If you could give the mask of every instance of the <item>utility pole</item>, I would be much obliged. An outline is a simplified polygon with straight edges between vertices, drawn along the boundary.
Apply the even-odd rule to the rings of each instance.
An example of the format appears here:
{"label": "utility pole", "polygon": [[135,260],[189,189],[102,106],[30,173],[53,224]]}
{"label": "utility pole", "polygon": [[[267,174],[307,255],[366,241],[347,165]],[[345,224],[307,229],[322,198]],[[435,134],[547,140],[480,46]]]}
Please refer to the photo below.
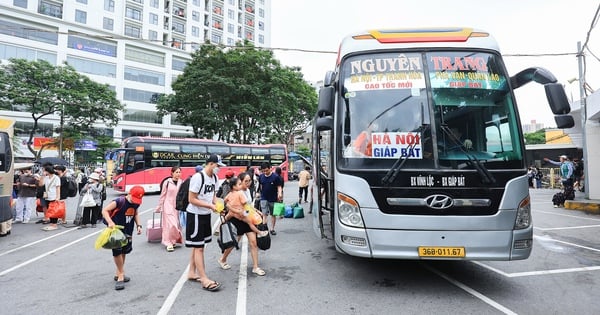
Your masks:
{"label": "utility pole", "polygon": [[587,118],[586,103],[586,97],[585,92],[586,84],[583,72],[583,59],[584,57],[581,42],[577,42],[577,51],[579,75],[580,101],[580,107],[582,140],[583,164],[584,170],[585,193],[585,199],[589,199],[589,189],[588,166],[587,152],[586,139],[586,122]]}
{"label": "utility pole", "polygon": [[59,136],[59,148],[58,157],[62,159],[63,157],[63,139],[64,119],[64,104],[62,104],[61,110]]}

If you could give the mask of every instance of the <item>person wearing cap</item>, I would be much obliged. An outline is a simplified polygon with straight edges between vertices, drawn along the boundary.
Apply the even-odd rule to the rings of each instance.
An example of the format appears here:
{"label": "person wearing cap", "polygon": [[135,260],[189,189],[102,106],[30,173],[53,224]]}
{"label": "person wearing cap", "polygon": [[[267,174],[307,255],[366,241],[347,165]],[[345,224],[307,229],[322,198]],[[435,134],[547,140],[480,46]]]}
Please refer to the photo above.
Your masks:
{"label": "person wearing cap", "polygon": [[95,229],[100,213],[101,195],[104,188],[102,183],[100,183],[100,176],[95,172],[90,174],[88,178],[89,182],[85,184],[81,191],[81,194],[85,194],[89,191],[93,198],[96,203],[96,205],[92,207],[84,207],[82,217],[80,228],[86,228],[89,223],[93,229],[94,227]]}
{"label": "person wearing cap", "polygon": [[123,226],[123,232],[127,238],[127,244],[120,248],[112,249],[113,260],[116,266],[116,272],[114,278],[115,282],[115,290],[120,290],[124,289],[124,283],[131,281],[130,277],[125,276],[124,268],[125,260],[125,256],[132,252],[132,237],[135,223],[137,230],[137,234],[140,235],[143,227],[140,223],[138,212],[138,208],[141,204],[145,191],[143,187],[139,186],[133,186],[125,197],[122,196],[111,201],[102,209],[102,216],[105,220],[109,228],[115,227],[116,225]]}
{"label": "person wearing cap", "polygon": [[200,172],[193,175],[190,182],[188,197],[189,203],[186,210],[186,225],[185,246],[192,248],[190,259],[190,265],[188,273],[188,280],[200,282],[203,288],[208,291],[217,291],[221,286],[221,284],[209,278],[205,272],[204,253],[204,248],[206,244],[212,241],[211,218],[211,212],[216,212],[216,194],[218,183],[217,175],[219,166],[225,166],[217,155],[211,154],[207,160],[204,169]]}
{"label": "person wearing cap", "polygon": [[572,191],[574,182],[573,181],[573,176],[574,168],[573,164],[569,159],[567,155],[559,155],[559,161],[554,161],[544,157],[544,161],[545,161],[553,165],[559,166],[561,179],[562,184],[565,190],[569,190],[570,187]]}

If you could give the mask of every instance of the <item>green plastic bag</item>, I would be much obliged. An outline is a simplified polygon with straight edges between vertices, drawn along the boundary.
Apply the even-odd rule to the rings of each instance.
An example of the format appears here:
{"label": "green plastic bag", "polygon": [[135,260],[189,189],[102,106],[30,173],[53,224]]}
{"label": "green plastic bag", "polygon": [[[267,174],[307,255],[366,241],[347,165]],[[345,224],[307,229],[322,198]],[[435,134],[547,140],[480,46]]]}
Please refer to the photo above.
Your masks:
{"label": "green plastic bag", "polygon": [[293,218],[296,219],[300,218],[304,218],[304,212],[302,207],[297,204],[293,207]]}
{"label": "green plastic bag", "polygon": [[114,249],[124,247],[127,243],[127,239],[125,235],[121,230],[123,226],[118,225],[112,228],[107,227],[101,232],[96,240],[95,245],[95,249],[105,248],[106,249]]}
{"label": "green plastic bag", "polygon": [[274,202],[273,215],[274,216],[280,216],[284,215],[285,208],[285,204],[283,203],[276,202],[275,204]]}

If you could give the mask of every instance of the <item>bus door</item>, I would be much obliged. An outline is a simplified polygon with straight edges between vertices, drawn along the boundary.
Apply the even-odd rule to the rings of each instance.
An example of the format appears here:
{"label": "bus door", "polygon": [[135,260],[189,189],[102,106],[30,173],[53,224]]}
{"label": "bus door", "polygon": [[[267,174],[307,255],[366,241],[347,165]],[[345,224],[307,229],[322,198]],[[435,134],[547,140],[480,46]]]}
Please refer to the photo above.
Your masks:
{"label": "bus door", "polygon": [[0,119],[0,223],[5,221],[12,220],[12,208],[11,203],[14,179],[13,152],[11,138],[13,129],[13,121],[11,120]]}

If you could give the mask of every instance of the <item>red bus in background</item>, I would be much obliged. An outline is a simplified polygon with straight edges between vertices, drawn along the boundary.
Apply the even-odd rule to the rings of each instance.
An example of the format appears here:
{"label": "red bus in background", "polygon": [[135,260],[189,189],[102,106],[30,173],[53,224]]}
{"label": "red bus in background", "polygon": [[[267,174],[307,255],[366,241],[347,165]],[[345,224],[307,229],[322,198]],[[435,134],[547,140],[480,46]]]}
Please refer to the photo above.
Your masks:
{"label": "red bus in background", "polygon": [[170,176],[172,166],[180,166],[182,171],[182,179],[194,174],[196,165],[204,165],[207,158],[212,154],[218,154],[227,166],[221,167],[218,175],[219,179],[224,179],[225,174],[228,170],[232,170],[236,176],[240,173],[246,171],[249,166],[259,170],[261,162],[270,162],[273,168],[281,167],[283,179],[287,181],[288,171],[288,159],[286,146],[282,144],[253,145],[249,144],[230,144],[214,140],[185,138],[141,137],[124,138],[121,148],[113,151],[111,157],[115,162],[112,180],[113,188],[120,192],[127,192],[131,187],[138,185],[143,186],[146,192],[160,192],[160,184],[163,179]]}

